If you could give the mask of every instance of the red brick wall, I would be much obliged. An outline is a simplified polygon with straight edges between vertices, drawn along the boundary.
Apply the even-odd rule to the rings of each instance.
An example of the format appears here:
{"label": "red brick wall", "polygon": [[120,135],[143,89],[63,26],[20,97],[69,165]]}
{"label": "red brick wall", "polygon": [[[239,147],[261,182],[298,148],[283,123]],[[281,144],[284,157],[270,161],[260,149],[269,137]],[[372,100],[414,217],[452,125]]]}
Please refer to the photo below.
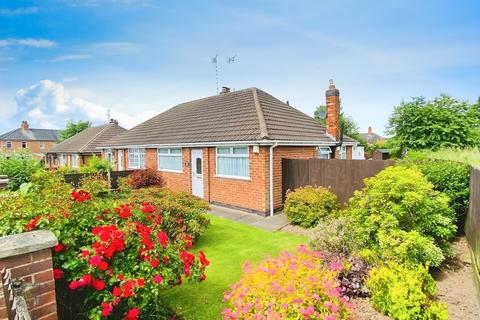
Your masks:
{"label": "red brick wall", "polygon": [[[316,158],[318,155],[316,147],[274,147],[273,164],[273,171],[274,175],[273,177],[274,193],[274,208],[279,209],[282,205],[282,158],[295,159],[301,159]],[[268,168],[266,176],[268,181]]]}
{"label": "red brick wall", "polygon": [[[187,192],[191,192],[191,168],[190,164],[191,158],[190,148],[182,148],[182,173],[159,171],[165,186],[176,192],[180,192],[183,191]],[[147,149],[146,154],[146,165],[157,170],[158,168],[157,153],[157,149]]]}
{"label": "red brick wall", "polygon": [[[27,143],[27,147],[26,149],[22,149],[22,141],[12,141],[12,148],[8,149],[6,147],[6,140],[1,140],[0,147],[1,152],[5,154],[10,154],[16,152],[18,152],[24,150],[28,150],[34,153],[45,153],[49,151],[52,147],[54,143],[55,142],[49,141],[26,141]],[[40,143],[42,142],[44,143],[44,147],[42,150],[40,147]]]}
{"label": "red brick wall", "polygon": [[[55,282],[53,278],[53,274],[51,252],[50,248],[39,251],[6,258],[0,260],[0,270],[4,268],[10,268],[12,279],[17,279],[21,280],[26,284],[26,288],[24,296],[26,301],[31,318],[41,320],[53,320],[57,319],[55,293]],[[0,299],[0,320],[7,320],[6,311],[6,305],[4,299]]]}

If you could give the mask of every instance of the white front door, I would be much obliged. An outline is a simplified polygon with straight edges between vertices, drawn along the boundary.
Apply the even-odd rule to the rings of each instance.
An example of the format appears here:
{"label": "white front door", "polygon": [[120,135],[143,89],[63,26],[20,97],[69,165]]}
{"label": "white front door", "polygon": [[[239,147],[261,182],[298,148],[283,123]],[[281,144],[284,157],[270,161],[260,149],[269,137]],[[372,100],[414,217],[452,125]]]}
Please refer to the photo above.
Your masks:
{"label": "white front door", "polygon": [[191,155],[192,179],[192,194],[198,197],[203,198],[204,194],[203,173],[203,153],[201,149],[192,149]]}
{"label": "white front door", "polygon": [[123,150],[118,150],[118,171],[123,171],[124,167],[123,169]]}

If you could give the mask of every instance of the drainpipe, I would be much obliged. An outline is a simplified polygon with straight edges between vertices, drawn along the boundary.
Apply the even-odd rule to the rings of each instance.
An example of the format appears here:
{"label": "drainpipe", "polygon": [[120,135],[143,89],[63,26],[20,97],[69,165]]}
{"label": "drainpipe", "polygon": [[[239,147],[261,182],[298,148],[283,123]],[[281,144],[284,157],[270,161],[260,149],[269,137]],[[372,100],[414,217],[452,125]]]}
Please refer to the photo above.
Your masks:
{"label": "drainpipe", "polygon": [[277,146],[277,142],[275,142],[269,149],[269,191],[270,211],[270,216],[274,216],[274,207],[273,188],[273,149]]}

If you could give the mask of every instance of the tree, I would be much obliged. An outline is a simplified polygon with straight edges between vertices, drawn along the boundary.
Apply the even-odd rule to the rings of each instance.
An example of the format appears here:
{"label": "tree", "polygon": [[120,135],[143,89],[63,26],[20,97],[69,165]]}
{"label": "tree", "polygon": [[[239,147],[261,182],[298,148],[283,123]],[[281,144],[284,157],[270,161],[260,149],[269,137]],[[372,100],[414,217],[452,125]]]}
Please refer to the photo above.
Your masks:
{"label": "tree", "polygon": [[[360,132],[359,127],[352,117],[348,116],[342,111],[340,113],[340,125],[343,125],[344,130],[344,134],[354,139],[359,140],[360,138]],[[325,125],[327,120],[324,118],[322,119],[320,115],[322,113],[326,113],[326,105],[319,105],[314,112],[314,117],[320,124]]]}
{"label": "tree", "polygon": [[60,134],[58,142],[61,142],[81,132],[90,127],[91,127],[91,123],[92,122],[79,120],[78,122],[71,121],[67,121],[66,128],[60,132]]}
{"label": "tree", "polygon": [[393,113],[389,119],[389,123],[387,127],[387,133],[393,136],[392,141],[403,150],[410,149],[414,150],[429,149],[434,150],[445,147],[457,147],[461,148],[477,145],[480,131],[479,105],[461,101],[444,94],[431,100],[421,97],[415,97],[409,102],[402,101],[399,105],[395,107]]}

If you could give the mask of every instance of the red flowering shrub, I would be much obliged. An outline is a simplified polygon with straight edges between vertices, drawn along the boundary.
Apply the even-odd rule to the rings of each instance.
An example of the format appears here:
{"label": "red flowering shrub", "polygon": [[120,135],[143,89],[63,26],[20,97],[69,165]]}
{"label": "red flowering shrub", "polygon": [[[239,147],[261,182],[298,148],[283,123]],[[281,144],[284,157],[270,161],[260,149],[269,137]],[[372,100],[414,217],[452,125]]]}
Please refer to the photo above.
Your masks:
{"label": "red flowering shrub", "polygon": [[154,186],[162,186],[162,180],[160,175],[157,170],[150,168],[146,169],[136,170],[131,174],[129,176],[126,180],[126,184],[133,189],[137,189]]}
{"label": "red flowering shrub", "polygon": [[[48,212],[35,206],[35,197],[19,196],[15,201],[15,206],[9,204],[9,210],[0,216],[0,235],[9,234],[40,229],[49,229],[57,235],[59,244],[53,248],[54,277],[57,281],[57,298],[61,300],[58,306],[68,306],[77,309],[59,311],[65,320],[84,313],[91,319],[136,319],[144,316],[160,318],[168,314],[160,300],[160,293],[167,288],[178,285],[185,281],[201,281],[205,279],[205,269],[210,263],[203,252],[197,255],[188,252],[193,240],[200,233],[190,234],[191,227],[186,225],[197,226],[196,219],[204,220],[206,206],[198,200],[183,200],[183,195],[177,203],[174,194],[168,191],[168,199],[157,199],[164,194],[157,193],[153,196],[147,196],[143,193],[99,198],[94,197],[84,190],[77,190],[68,194],[62,193],[63,200],[62,207],[53,187],[48,193],[44,192],[45,198],[53,198],[56,206],[48,205]],[[65,185],[60,182],[58,188],[63,190]]]}

